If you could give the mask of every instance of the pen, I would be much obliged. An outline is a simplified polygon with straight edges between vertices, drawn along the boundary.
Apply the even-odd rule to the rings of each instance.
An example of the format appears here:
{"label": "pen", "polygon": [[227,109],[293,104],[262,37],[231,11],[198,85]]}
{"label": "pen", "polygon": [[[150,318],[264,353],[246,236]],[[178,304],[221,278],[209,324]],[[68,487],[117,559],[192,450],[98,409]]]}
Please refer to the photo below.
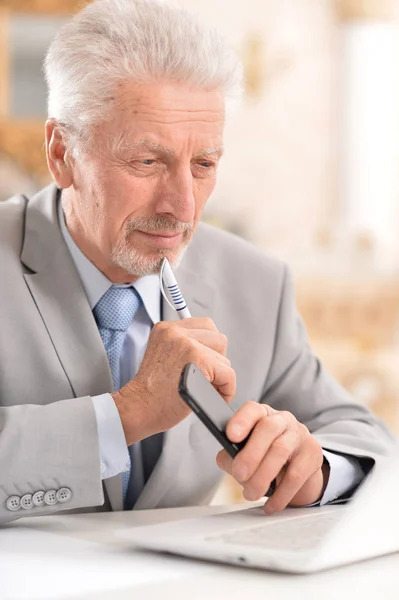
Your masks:
{"label": "pen", "polygon": [[[192,317],[190,313],[183,296],[180,290],[168,260],[164,258],[161,268],[160,275],[161,292],[171,307],[177,311],[180,319],[188,318]],[[170,303],[164,292],[163,284],[164,284],[168,292],[173,303],[173,305]]]}

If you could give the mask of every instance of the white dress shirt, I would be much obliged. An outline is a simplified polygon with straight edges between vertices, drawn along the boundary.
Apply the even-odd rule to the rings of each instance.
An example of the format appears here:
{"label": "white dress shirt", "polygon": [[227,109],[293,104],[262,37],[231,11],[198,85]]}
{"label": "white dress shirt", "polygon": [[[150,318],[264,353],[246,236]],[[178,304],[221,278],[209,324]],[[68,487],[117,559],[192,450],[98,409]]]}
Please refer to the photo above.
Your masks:
{"label": "white dress shirt", "polygon": [[[143,301],[127,331],[121,357],[121,380],[122,386],[136,375],[145,352],[152,326],[160,320],[160,307],[161,299],[158,275],[151,275],[139,278],[132,286],[137,290]],[[92,398],[97,421],[102,478],[106,479],[126,470],[129,463],[129,455],[121,422],[117,408],[111,395],[107,393]],[[113,284],[110,280],[91,263],[74,242],[67,229],[60,201],[59,201],[58,214],[62,234],[80,277],[92,311],[100,299]],[[336,501],[363,479],[364,474],[357,459],[329,452],[323,449],[323,454],[330,467],[329,480],[320,505]],[[136,459],[140,456],[140,444],[135,444]],[[138,475],[142,479],[142,472]]]}

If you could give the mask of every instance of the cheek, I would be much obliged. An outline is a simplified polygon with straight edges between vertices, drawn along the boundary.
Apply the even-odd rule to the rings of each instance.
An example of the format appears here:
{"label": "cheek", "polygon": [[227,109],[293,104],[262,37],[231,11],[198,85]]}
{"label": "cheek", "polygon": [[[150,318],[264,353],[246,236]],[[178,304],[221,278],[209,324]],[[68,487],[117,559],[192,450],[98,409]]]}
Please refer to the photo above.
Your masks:
{"label": "cheek", "polygon": [[195,203],[196,206],[195,211],[196,215],[196,219],[199,219],[202,213],[204,208],[207,201],[214,189],[216,184],[216,177],[212,178],[206,179],[199,179],[195,181],[193,193],[194,193]]}
{"label": "cheek", "polygon": [[108,230],[119,231],[127,219],[139,215],[146,206],[152,197],[153,191],[149,182],[142,179],[131,177],[128,173],[115,170],[103,174],[101,184],[101,205],[104,212],[104,216]]}
{"label": "cheek", "polygon": [[92,232],[96,237],[98,246],[106,250],[112,245],[126,216],[125,212],[127,209],[126,204],[122,200],[123,196],[119,181],[116,177],[114,181],[103,174],[97,178],[92,185],[91,194],[91,202],[86,203],[89,207]]}
{"label": "cheek", "polygon": [[158,182],[155,178],[139,177],[134,177],[127,171],[115,169],[104,174],[102,178],[104,191],[106,196],[115,209],[121,206],[125,206],[127,210],[134,212],[150,202],[156,193]]}

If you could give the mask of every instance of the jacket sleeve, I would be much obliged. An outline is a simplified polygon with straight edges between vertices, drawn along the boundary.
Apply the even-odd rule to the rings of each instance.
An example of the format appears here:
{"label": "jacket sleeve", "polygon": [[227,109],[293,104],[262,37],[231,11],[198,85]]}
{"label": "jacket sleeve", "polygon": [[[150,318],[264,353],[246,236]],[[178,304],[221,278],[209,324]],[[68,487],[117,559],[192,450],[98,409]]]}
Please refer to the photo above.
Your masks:
{"label": "jacket sleeve", "polygon": [[388,454],[395,443],[395,438],[384,423],[378,419],[363,405],[358,402],[328,373],[309,347],[306,331],[296,309],[292,279],[286,269],[283,281],[273,358],[260,402],[268,404],[277,410],[287,410],[294,414],[297,420],[306,425],[325,450],[345,455],[358,457],[366,473],[379,457]]}
{"label": "jacket sleeve", "polygon": [[41,406],[30,404],[0,408],[0,523],[5,523],[21,517],[50,514],[63,510],[102,505],[104,501],[101,474],[96,418],[91,397],[68,399]]}

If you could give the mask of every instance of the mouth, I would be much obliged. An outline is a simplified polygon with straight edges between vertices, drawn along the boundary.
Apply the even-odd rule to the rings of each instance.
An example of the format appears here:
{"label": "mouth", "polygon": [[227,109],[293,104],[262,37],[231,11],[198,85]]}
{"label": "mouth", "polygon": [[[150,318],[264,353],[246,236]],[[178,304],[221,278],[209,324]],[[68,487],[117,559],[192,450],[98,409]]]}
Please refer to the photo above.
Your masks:
{"label": "mouth", "polygon": [[182,243],[183,237],[183,232],[178,233],[162,232],[153,233],[145,232],[137,230],[135,233],[142,237],[145,242],[157,248],[161,248],[166,249],[173,248],[177,246]]}

